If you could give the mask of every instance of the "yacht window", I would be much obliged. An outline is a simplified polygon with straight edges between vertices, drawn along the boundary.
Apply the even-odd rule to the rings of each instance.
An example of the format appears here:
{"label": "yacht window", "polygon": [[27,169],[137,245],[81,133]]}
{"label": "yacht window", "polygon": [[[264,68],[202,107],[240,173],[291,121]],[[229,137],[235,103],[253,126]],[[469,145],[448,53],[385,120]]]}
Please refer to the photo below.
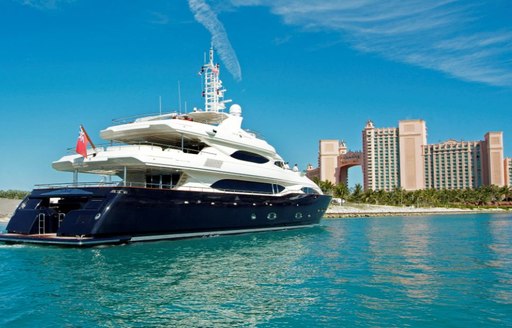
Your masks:
{"label": "yacht window", "polygon": [[146,187],[149,188],[172,188],[177,185],[178,182],[182,174],[178,173],[172,173],[174,174],[158,175],[146,175]]}
{"label": "yacht window", "polygon": [[232,157],[239,160],[251,162],[260,164],[267,163],[269,160],[261,155],[245,151],[236,151],[230,156]]}
{"label": "yacht window", "polygon": [[172,186],[171,183],[171,175],[162,175],[162,187],[166,188],[170,188]]}
{"label": "yacht window", "polygon": [[280,185],[274,184],[273,183],[274,193],[279,193],[283,191],[286,188]]}
{"label": "yacht window", "polygon": [[278,161],[274,162],[275,165],[281,168],[285,168],[285,166],[284,162],[280,161]]}
{"label": "yacht window", "polygon": [[24,209],[35,209],[38,207],[42,200],[40,199],[36,199],[31,198],[27,199],[21,204],[21,208]]}
{"label": "yacht window", "polygon": [[229,191],[254,192],[261,193],[269,193],[269,194],[281,192],[284,188],[283,186],[274,184],[267,183],[263,183],[251,181],[236,180],[232,179],[224,179],[218,181],[211,185],[212,188],[224,190]]}
{"label": "yacht window", "polygon": [[302,190],[302,191],[307,194],[319,194],[315,189],[308,187],[304,187],[300,189]]}
{"label": "yacht window", "polygon": [[102,199],[93,199],[86,203],[85,208],[86,209],[96,209],[96,210],[100,208],[103,203],[104,200]]}

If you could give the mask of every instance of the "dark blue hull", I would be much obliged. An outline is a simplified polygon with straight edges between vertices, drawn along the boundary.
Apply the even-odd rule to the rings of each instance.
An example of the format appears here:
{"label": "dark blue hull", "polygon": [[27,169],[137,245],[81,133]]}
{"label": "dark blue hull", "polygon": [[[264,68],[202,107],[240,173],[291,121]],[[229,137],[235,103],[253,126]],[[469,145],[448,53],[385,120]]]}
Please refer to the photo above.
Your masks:
{"label": "dark blue hull", "polygon": [[29,242],[50,244],[79,246],[149,240],[180,238],[298,228],[318,224],[330,201],[330,196],[314,194],[295,194],[283,196],[200,192],[157,189],[117,187],[88,187],[65,189],[36,189],[21,203],[6,228],[7,233],[0,235],[0,241],[9,242]]}

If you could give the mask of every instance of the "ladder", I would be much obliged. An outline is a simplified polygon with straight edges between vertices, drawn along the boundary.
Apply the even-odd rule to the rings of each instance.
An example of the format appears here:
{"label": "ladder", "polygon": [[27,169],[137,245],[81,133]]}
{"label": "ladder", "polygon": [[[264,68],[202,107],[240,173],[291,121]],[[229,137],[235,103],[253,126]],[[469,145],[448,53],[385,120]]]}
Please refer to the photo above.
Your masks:
{"label": "ladder", "polygon": [[42,213],[39,213],[38,216],[38,233],[41,234],[45,234],[45,228],[46,214]]}
{"label": "ladder", "polygon": [[60,228],[61,224],[65,217],[65,213],[58,213],[58,228]]}

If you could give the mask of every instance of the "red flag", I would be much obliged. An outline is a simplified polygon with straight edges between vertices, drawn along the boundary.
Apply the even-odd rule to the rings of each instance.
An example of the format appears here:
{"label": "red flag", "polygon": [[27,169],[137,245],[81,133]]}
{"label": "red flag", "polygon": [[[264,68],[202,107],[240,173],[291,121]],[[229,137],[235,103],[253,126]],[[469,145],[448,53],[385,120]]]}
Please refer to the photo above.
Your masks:
{"label": "red flag", "polygon": [[86,134],[82,126],[80,126],[80,129],[79,136],[77,140],[76,149],[76,153],[80,154],[81,155],[85,158],[87,157],[87,147],[88,139],[86,136]]}

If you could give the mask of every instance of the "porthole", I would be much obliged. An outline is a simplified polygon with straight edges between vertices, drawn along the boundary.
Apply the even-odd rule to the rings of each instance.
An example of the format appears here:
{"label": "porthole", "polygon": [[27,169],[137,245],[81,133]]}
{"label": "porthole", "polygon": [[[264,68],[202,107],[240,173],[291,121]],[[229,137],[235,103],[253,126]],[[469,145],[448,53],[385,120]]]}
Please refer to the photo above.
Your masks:
{"label": "porthole", "polygon": [[297,219],[301,219],[303,217],[302,213],[298,212],[295,214],[295,218]]}
{"label": "porthole", "polygon": [[251,219],[254,220],[257,218],[256,214],[254,213],[251,214]]}
{"label": "porthole", "polygon": [[101,213],[97,213],[94,218],[96,220],[97,220],[101,217]]}
{"label": "porthole", "polygon": [[275,212],[271,212],[267,215],[267,219],[269,220],[273,220],[277,218],[277,214]]}

